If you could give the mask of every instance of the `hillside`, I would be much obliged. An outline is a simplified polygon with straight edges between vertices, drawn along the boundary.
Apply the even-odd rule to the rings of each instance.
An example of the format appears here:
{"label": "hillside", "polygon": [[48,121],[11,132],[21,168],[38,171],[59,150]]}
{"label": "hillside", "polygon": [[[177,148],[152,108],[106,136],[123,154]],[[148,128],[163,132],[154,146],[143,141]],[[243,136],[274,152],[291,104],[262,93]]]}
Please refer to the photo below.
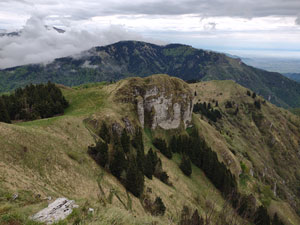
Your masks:
{"label": "hillside", "polygon": [[184,80],[234,80],[238,83],[256,92],[276,105],[288,108],[300,107],[300,84],[290,80],[278,73],[268,72],[263,70],[248,66],[239,59],[229,57],[223,54],[193,48],[190,46],[178,44],[173,44],[162,46],[142,42],[132,41],[125,41],[102,47],[96,47],[75,56],[56,59],[50,64],[29,65],[6,69],[0,71],[0,92],[6,92],[29,83],[38,83],[50,81],[69,86],[79,85],[84,83],[104,81],[114,81],[134,76],[139,76],[143,77],[158,73],[163,73],[178,77]]}
{"label": "hillside", "polygon": [[[70,105],[65,111],[64,115],[51,118],[13,124],[0,124],[0,222],[11,219],[24,222],[32,215],[47,205],[46,197],[50,196],[54,199],[62,196],[74,199],[79,207],[64,224],[74,224],[77,219],[85,224],[178,224],[181,218],[181,212],[184,205],[191,210],[198,209],[199,214],[205,218],[210,216],[212,222],[222,221],[234,218],[237,224],[249,224],[246,220],[237,215],[234,209],[228,205],[222,194],[203,170],[192,164],[192,173],[190,177],[184,175],[179,167],[181,155],[174,152],[171,161],[153,146],[153,138],[162,138],[168,141],[175,135],[189,135],[192,129],[196,129],[200,136],[217,155],[219,160],[235,175],[240,193],[254,196],[256,208],[261,204],[267,207],[271,217],[276,212],[286,225],[293,224],[300,224],[300,220],[295,210],[299,208],[299,149],[300,121],[298,117],[265,101],[259,96],[253,98],[247,94],[247,89],[231,81],[208,81],[188,85],[181,80],[164,75],[156,75],[145,78],[133,78],[122,80],[114,84],[98,83],[71,88],[60,87]],[[102,139],[97,134],[104,121],[109,127],[110,132],[119,132],[124,128],[131,132],[142,126],[144,121],[142,133],[146,153],[151,146],[162,161],[162,168],[168,175],[171,186],[164,183],[155,177],[151,180],[145,177],[144,194],[150,198],[160,197],[167,208],[164,216],[153,216],[143,208],[140,200],[131,194],[127,194],[123,185],[105,169],[99,166],[88,154],[88,146],[95,145],[96,141]],[[204,115],[197,113],[191,114],[191,103],[205,102],[221,112],[222,118],[213,122]],[[95,209],[95,214],[88,216],[86,210],[91,207]],[[10,200],[16,192],[19,197],[14,201]],[[260,107],[253,103],[260,100]],[[229,100],[232,107],[227,107]]]}
{"label": "hillside", "polygon": [[285,73],[284,76],[288,77],[288,78],[298,82],[300,82],[300,74],[298,73]]}

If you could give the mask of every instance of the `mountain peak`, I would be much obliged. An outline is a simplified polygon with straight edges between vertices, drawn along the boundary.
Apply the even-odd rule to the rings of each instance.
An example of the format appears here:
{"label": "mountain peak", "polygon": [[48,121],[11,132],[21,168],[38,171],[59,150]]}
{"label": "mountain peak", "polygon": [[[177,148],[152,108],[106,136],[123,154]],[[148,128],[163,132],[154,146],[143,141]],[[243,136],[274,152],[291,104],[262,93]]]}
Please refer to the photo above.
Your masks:
{"label": "mountain peak", "polygon": [[35,66],[29,65],[0,71],[0,77],[2,81],[0,84],[0,91],[8,91],[11,89],[30,82],[47,82],[49,79],[54,82],[72,86],[88,82],[107,81],[113,81],[122,79],[128,77],[139,76],[143,77],[155,74],[168,74],[188,81],[189,80],[197,81],[202,80],[232,80],[258,93],[278,106],[289,107],[300,107],[300,84],[290,80],[278,73],[274,73],[254,68],[242,63],[240,59],[234,59],[223,54],[194,48],[188,45],[177,44],[159,45],[138,41],[128,41],[119,42],[106,46],[96,47],[75,56],[56,59],[51,64]]}

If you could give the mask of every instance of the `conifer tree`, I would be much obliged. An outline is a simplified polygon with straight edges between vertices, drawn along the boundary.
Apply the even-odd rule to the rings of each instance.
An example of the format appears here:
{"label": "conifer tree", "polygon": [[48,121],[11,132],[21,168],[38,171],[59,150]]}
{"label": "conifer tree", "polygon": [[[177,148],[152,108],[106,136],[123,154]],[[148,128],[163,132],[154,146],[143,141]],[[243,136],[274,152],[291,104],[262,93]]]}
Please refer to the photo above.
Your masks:
{"label": "conifer tree", "polygon": [[127,190],[137,197],[140,197],[141,193],[142,194],[144,186],[144,177],[142,172],[140,171],[139,171],[136,160],[135,160],[133,156],[130,161],[127,169],[126,176],[125,186]]}
{"label": "conifer tree", "polygon": [[170,143],[170,148],[171,152],[176,153],[177,151],[177,140],[176,136],[172,136]]}
{"label": "conifer tree", "polygon": [[257,210],[255,214],[254,224],[257,225],[270,225],[270,220],[267,210],[264,206],[260,206]]}
{"label": "conifer tree", "polygon": [[168,148],[165,140],[164,139],[156,138],[153,143],[156,148],[160,150],[160,152],[168,158],[171,159],[172,157],[172,153],[170,149],[171,148]]}
{"label": "conifer tree", "polygon": [[275,213],[273,219],[272,225],[284,225],[284,224],[279,218],[277,213]]}
{"label": "conifer tree", "polygon": [[190,176],[192,172],[191,162],[190,161],[189,157],[184,154],[183,153],[182,160],[180,166],[180,168],[182,171],[186,176]]}
{"label": "conifer tree", "polygon": [[107,143],[105,143],[101,141],[99,141],[96,146],[96,148],[97,154],[95,159],[97,163],[101,165],[102,167],[106,167],[105,166],[108,161],[108,147]]}
{"label": "conifer tree", "polygon": [[148,157],[146,157],[145,160],[144,171],[144,175],[148,178],[152,180],[153,173],[152,172],[152,167],[153,167],[152,163]]}
{"label": "conifer tree", "polygon": [[124,129],[121,135],[121,142],[123,149],[124,153],[128,153],[130,150],[130,138],[127,133],[126,129]]}
{"label": "conifer tree", "polygon": [[126,169],[126,161],[124,152],[121,146],[120,145],[116,145],[115,147],[114,145],[114,153],[112,159],[110,163],[109,168],[112,174],[118,178],[120,178],[122,171]]}
{"label": "conifer tree", "polygon": [[155,158],[152,148],[150,148],[145,158],[145,162],[144,171],[145,176],[149,178],[150,179],[152,179],[152,177],[154,173],[155,165],[154,166],[155,162]]}
{"label": "conifer tree", "polygon": [[0,96],[0,122],[11,123],[7,109],[5,104],[2,98]]}
{"label": "conifer tree", "polygon": [[99,134],[99,135],[106,143],[110,143],[110,135],[109,130],[106,123],[104,122],[103,122],[100,129]]}
{"label": "conifer tree", "polygon": [[136,159],[139,171],[141,171],[144,175],[145,159],[144,149],[142,145],[141,147],[137,149],[137,154]]}

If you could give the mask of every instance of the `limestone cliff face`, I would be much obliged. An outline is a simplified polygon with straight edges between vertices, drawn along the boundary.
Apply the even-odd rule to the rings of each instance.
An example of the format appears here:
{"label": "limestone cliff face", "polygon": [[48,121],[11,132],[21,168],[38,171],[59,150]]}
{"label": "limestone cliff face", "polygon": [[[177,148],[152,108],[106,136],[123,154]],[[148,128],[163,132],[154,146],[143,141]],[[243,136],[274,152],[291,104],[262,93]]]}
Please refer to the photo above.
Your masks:
{"label": "limestone cliff face", "polygon": [[155,75],[147,78],[135,78],[129,79],[127,84],[122,87],[119,91],[122,101],[131,102],[135,104],[138,117],[142,127],[148,126],[154,129],[159,127],[166,130],[179,128],[181,124],[186,128],[191,124],[193,103],[192,105],[193,96],[192,92],[188,85],[180,79],[167,76],[168,75]]}

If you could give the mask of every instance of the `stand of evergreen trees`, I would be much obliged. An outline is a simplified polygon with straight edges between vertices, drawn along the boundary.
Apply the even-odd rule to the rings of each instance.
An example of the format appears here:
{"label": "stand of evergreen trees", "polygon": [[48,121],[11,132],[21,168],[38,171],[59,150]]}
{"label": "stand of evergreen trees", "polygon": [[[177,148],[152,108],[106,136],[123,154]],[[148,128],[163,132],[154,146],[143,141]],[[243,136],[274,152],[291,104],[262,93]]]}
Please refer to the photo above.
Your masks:
{"label": "stand of evergreen trees", "polygon": [[189,176],[192,172],[190,168],[190,164],[189,160],[195,165],[204,171],[206,175],[218,189],[222,192],[225,197],[230,194],[237,191],[237,185],[235,177],[231,173],[224,164],[218,160],[217,155],[212,149],[208,147],[205,141],[201,139],[196,129],[194,128],[190,136],[173,136],[170,142],[170,147],[173,153],[177,152],[182,155],[182,162],[180,167],[185,174]]}
{"label": "stand of evergreen trees", "polygon": [[139,128],[134,135],[130,136],[124,128],[120,136],[106,125],[106,123],[103,123],[100,129],[99,134],[102,140],[97,141],[96,146],[91,146],[88,148],[88,152],[91,156],[99,165],[108,170],[117,178],[118,178],[125,187],[129,191],[137,197],[140,197],[143,192],[144,186],[144,175],[151,180],[154,175],[163,182],[170,185],[167,173],[162,168],[162,163],[156,152],[151,149],[145,155],[144,148],[142,131]]}
{"label": "stand of evergreen trees", "polygon": [[[142,195],[144,188],[144,176],[152,180],[154,175],[165,183],[170,185],[167,174],[162,168],[162,162],[155,151],[150,148],[146,155],[144,150],[142,130],[137,129],[134,135],[128,135],[125,128],[120,135],[114,132],[104,122],[100,128],[99,135],[101,138],[94,147],[89,147],[88,152],[97,163],[117,177],[127,190],[137,197]],[[189,135],[172,136],[169,146],[164,139],[154,139],[155,146],[161,151],[168,154],[177,153],[181,154],[182,158],[180,168],[186,176],[190,176],[192,173],[191,163],[203,170],[206,175],[219,191],[220,190],[224,197],[230,201],[232,205],[240,215],[257,225],[269,225],[273,224],[280,225],[284,224],[280,220],[277,215],[271,220],[265,207],[261,206],[256,210],[251,197],[252,196],[243,196],[238,191],[238,186],[235,178],[225,164],[219,161],[217,155],[198,134],[197,129],[193,128]],[[164,206],[158,201],[156,205],[160,206],[158,211],[164,213]]]}
{"label": "stand of evergreen trees", "polygon": [[173,158],[172,157],[172,153],[170,149],[169,149],[165,140],[164,139],[156,138],[155,138],[153,142],[153,145],[164,155],[169,159]]}
{"label": "stand of evergreen trees", "polygon": [[203,115],[209,119],[210,120],[214,122],[218,121],[217,120],[222,118],[222,116],[219,110],[218,109],[214,109],[212,108],[210,103],[207,104],[206,102],[202,103],[196,103],[194,106],[193,111],[194,113],[198,113]]}
{"label": "stand of evergreen trees", "polygon": [[65,108],[69,105],[62,93],[60,89],[50,82],[46,84],[32,85],[28,85],[24,88],[19,88],[15,90],[12,94],[8,95],[4,95],[0,97],[0,121],[3,122],[9,123],[13,120],[32,120],[51,117],[55,115],[62,114]]}

